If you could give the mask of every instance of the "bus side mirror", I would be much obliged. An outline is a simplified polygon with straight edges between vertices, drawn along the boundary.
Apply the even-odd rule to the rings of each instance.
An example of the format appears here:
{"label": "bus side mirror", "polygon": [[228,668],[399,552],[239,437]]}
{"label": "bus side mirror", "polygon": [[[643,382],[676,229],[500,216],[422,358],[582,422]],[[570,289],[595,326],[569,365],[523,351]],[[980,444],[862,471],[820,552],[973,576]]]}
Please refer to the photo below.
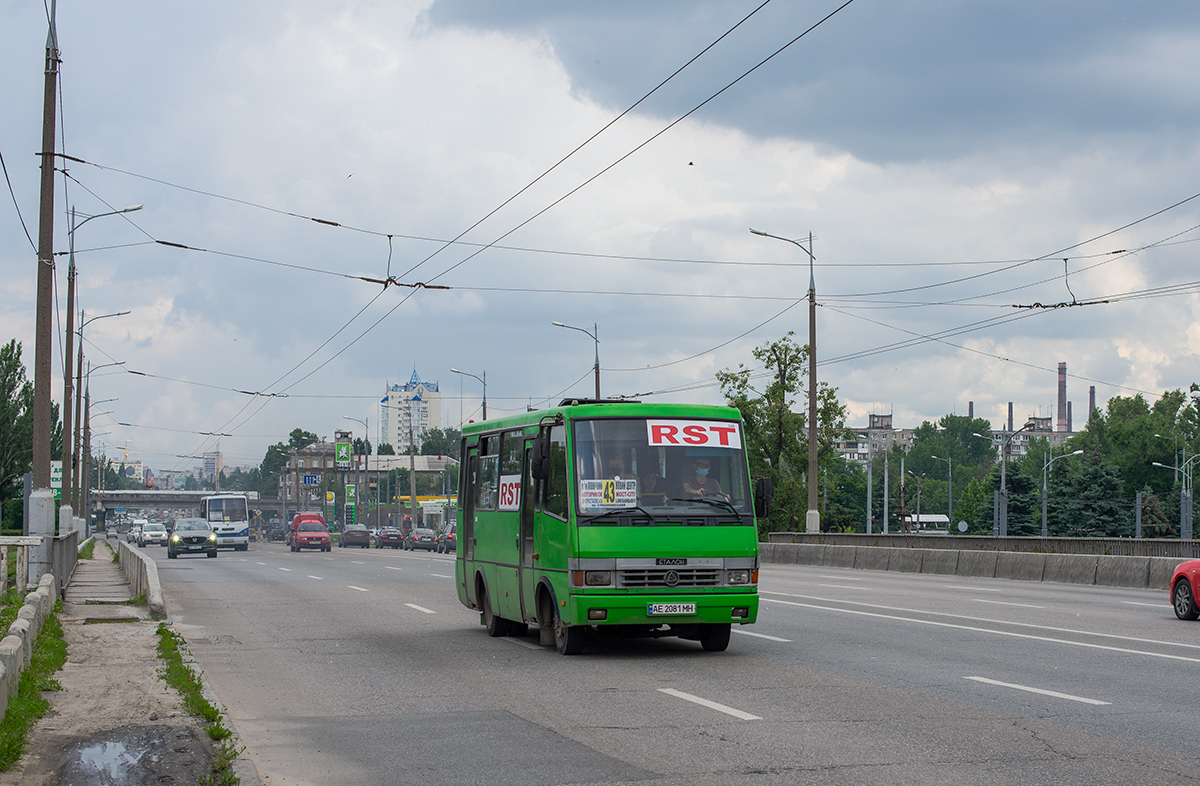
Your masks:
{"label": "bus side mirror", "polygon": [[542,433],[533,441],[530,459],[531,468],[530,470],[532,478],[536,480],[545,480],[548,475],[548,467],[546,461],[548,453],[548,438],[546,434]]}
{"label": "bus side mirror", "polygon": [[761,519],[767,517],[770,513],[773,491],[772,480],[767,477],[760,477],[756,479],[754,494],[754,509],[756,518]]}

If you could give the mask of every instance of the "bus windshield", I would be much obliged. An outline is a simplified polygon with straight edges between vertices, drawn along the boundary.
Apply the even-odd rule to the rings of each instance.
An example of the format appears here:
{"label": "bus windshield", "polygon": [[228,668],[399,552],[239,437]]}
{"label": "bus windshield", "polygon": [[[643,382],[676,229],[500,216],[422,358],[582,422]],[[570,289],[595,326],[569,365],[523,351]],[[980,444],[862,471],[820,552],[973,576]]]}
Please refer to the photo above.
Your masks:
{"label": "bus windshield", "polygon": [[245,497],[215,497],[208,500],[208,521],[213,522],[244,522],[248,520],[247,502]]}
{"label": "bus windshield", "polygon": [[660,418],[584,419],[574,423],[574,444],[580,515],[591,515],[638,507],[656,516],[738,516],[751,514],[747,468],[740,423],[736,421]]}

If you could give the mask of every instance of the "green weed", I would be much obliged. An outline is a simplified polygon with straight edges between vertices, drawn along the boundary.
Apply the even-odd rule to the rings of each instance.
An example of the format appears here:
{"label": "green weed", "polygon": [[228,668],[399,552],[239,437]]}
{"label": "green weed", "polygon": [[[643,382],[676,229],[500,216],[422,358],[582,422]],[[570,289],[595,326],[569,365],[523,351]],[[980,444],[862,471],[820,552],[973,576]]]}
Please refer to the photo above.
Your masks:
{"label": "green weed", "polygon": [[[61,685],[51,676],[61,669],[66,660],[67,647],[57,615],[61,609],[61,601],[55,605],[55,613],[45,620],[34,647],[31,664],[21,674],[17,697],[9,701],[5,715],[0,724],[0,771],[7,770],[16,763],[24,750],[27,732],[50,708],[50,704],[42,695],[42,691],[61,690]],[[6,611],[10,602],[10,593],[5,593],[4,599]]]}

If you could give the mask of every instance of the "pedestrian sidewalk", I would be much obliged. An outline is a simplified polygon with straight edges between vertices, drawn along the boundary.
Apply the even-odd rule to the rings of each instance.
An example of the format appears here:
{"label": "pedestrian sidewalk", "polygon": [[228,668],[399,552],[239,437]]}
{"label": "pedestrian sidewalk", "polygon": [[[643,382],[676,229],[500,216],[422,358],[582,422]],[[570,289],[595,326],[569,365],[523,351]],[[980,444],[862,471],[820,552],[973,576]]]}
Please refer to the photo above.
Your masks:
{"label": "pedestrian sidewalk", "polygon": [[209,772],[210,743],[199,722],[183,711],[178,694],[159,677],[157,622],[150,619],[146,605],[132,605],[132,588],[113,556],[115,545],[98,538],[93,559],[79,561],[65,591],[59,618],[67,645],[67,662],[56,677],[63,690],[44,693],[52,709],[28,732],[24,756],[10,771],[0,773],[0,786],[50,786],[54,784],[124,784],[195,783]]}

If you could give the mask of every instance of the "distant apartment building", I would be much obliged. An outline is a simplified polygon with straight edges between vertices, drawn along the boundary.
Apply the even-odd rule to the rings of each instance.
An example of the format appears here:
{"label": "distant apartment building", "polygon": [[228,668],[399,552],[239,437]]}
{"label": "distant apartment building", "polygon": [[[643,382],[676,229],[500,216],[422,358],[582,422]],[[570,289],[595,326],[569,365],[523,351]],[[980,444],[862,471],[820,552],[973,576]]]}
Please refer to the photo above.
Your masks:
{"label": "distant apartment building", "polygon": [[385,395],[381,401],[380,439],[394,448],[398,454],[407,453],[410,443],[410,433],[418,450],[424,434],[428,429],[442,426],[441,398],[438,383],[421,380],[415,368],[407,384],[386,385]]}
{"label": "distant apartment building", "polygon": [[913,429],[893,429],[893,414],[869,414],[868,426],[864,429],[855,429],[857,439],[836,442],[836,449],[847,461],[855,461],[865,466],[872,457],[880,455],[896,446],[906,452],[912,447]]}
{"label": "distant apartment building", "polygon": [[203,465],[202,471],[203,475],[203,479],[209,482],[213,482],[223,469],[223,455],[219,452],[202,453]]}
{"label": "distant apartment building", "polygon": [[111,467],[116,473],[133,479],[139,483],[146,483],[145,469],[141,460],[117,459],[110,459]]}

